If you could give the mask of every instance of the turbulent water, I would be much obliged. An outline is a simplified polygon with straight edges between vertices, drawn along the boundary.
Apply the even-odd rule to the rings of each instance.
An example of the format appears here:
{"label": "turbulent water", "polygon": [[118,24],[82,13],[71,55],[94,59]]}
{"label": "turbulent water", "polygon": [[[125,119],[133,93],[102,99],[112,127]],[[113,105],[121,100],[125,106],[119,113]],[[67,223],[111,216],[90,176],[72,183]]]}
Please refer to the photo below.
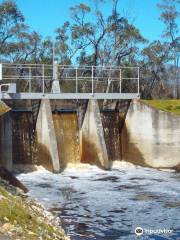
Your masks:
{"label": "turbulent water", "polygon": [[[29,195],[36,199],[52,212],[61,218],[63,227],[72,240],[96,240],[141,239],[180,239],[180,174],[172,171],[163,171],[154,169],[138,167],[124,162],[115,162],[111,171],[104,171],[94,166],[86,165],[70,166],[63,172],[59,174],[54,174],[44,170],[39,170],[34,172],[18,175],[18,177],[30,190]],[[135,235],[134,231],[136,227],[143,227],[144,233],[140,238]],[[157,230],[159,229],[174,230],[168,233],[144,232],[148,230]]]}

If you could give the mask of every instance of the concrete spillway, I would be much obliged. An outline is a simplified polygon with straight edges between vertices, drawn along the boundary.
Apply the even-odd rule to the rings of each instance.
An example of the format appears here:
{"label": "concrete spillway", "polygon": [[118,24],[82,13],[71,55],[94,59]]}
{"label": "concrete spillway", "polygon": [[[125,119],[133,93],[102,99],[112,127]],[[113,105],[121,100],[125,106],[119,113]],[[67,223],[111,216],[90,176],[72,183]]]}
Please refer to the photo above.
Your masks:
{"label": "concrete spillway", "polygon": [[[6,121],[10,126],[5,128],[6,135],[4,138],[4,142],[9,146],[9,153],[12,157],[2,155],[6,163],[8,157],[10,165],[8,168],[11,169],[13,164],[37,164],[42,165],[51,171],[58,172],[65,168],[70,163],[88,163],[99,166],[102,168],[109,169],[113,160],[120,159],[120,147],[119,124],[119,113],[116,111],[107,111],[101,112],[98,101],[90,100],[88,104],[76,106],[76,111],[54,111],[54,103],[52,103],[48,100],[42,100],[37,117],[34,117],[33,112],[21,110],[19,111],[12,111],[11,115],[7,114],[1,118],[1,128],[4,128],[3,124],[6,118],[10,119]],[[34,119],[37,119],[36,123],[36,127],[34,130]],[[59,107],[63,103],[56,103]]]}
{"label": "concrete spillway", "polygon": [[77,115],[74,113],[55,113],[54,115],[53,113],[53,118],[56,136],[58,148],[59,160],[61,164],[61,167],[64,168],[66,167],[68,163],[79,163],[80,161],[80,143],[79,139],[78,122]]}
{"label": "concrete spillway", "polygon": [[13,164],[35,164],[42,165],[51,171],[58,172],[64,169],[70,163],[87,163],[99,166],[104,169],[110,169],[114,160],[125,160],[142,166],[161,167],[176,167],[180,165],[178,150],[180,147],[179,140],[180,118],[151,108],[140,102],[132,102],[128,110],[129,104],[111,104],[111,108],[104,110],[102,108],[102,104],[94,100],[90,100],[83,111],[77,108],[70,112],[58,111],[54,111],[54,105],[48,100],[42,100],[38,113],[36,126],[33,119],[36,119],[31,111],[20,111],[16,112],[12,111],[1,116],[0,117],[0,164],[11,170],[13,169]]}

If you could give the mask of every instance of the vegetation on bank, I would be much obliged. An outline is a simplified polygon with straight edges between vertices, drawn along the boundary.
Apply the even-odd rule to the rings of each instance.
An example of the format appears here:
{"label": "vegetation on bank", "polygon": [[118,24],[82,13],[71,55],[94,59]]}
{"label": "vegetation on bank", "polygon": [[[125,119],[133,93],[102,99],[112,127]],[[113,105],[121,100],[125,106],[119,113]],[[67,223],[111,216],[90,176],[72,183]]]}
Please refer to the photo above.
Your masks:
{"label": "vegetation on bank", "polygon": [[3,187],[2,181],[0,181],[0,237],[3,236],[3,239],[18,239],[35,240],[39,239],[46,240],[54,239],[59,240],[68,240],[69,238],[65,236],[64,232],[57,226],[59,224],[53,224],[53,220],[48,217],[47,213],[41,206],[37,204],[33,201],[28,199],[24,196],[15,194],[11,191],[7,190],[7,187]]}
{"label": "vegetation on bank", "polygon": [[156,99],[152,100],[143,100],[141,101],[155,108],[168,112],[174,113],[180,115],[180,100],[171,100]]}

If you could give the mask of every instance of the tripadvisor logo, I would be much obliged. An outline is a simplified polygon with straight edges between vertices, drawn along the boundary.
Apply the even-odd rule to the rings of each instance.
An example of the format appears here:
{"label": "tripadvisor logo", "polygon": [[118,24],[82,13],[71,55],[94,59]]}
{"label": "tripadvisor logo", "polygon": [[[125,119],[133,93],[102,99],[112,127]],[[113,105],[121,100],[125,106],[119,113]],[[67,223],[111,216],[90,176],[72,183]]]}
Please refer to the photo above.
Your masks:
{"label": "tripadvisor logo", "polygon": [[136,227],[135,232],[135,234],[139,236],[143,234],[143,229],[140,227]]}

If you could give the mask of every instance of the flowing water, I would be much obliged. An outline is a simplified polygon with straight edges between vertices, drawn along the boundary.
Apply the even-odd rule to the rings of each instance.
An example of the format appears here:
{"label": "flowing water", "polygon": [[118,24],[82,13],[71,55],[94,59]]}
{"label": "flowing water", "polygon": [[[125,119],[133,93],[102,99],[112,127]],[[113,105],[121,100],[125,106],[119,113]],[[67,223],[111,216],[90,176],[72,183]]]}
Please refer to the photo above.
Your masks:
{"label": "flowing water", "polygon": [[[43,169],[34,172],[18,175],[18,177],[30,190],[29,195],[36,199],[52,212],[61,218],[62,226],[65,230],[72,240],[96,240],[143,239],[180,239],[180,174],[172,171],[164,171],[136,166],[122,161],[123,162],[115,162],[111,171],[104,171],[94,166],[86,165],[69,165],[66,170],[59,174],[54,174]],[[135,235],[134,230],[138,226],[144,229],[149,229],[154,230],[161,229],[174,230],[170,233],[166,234],[154,233],[155,234],[144,233],[140,238]]]}
{"label": "flowing water", "polygon": [[65,168],[68,162],[75,163],[80,162],[80,156],[79,151],[80,153],[79,144],[78,127],[78,123],[76,114],[72,113],[69,113],[65,114],[53,114],[53,117],[56,135],[57,142],[59,154],[60,161],[62,166]]}

